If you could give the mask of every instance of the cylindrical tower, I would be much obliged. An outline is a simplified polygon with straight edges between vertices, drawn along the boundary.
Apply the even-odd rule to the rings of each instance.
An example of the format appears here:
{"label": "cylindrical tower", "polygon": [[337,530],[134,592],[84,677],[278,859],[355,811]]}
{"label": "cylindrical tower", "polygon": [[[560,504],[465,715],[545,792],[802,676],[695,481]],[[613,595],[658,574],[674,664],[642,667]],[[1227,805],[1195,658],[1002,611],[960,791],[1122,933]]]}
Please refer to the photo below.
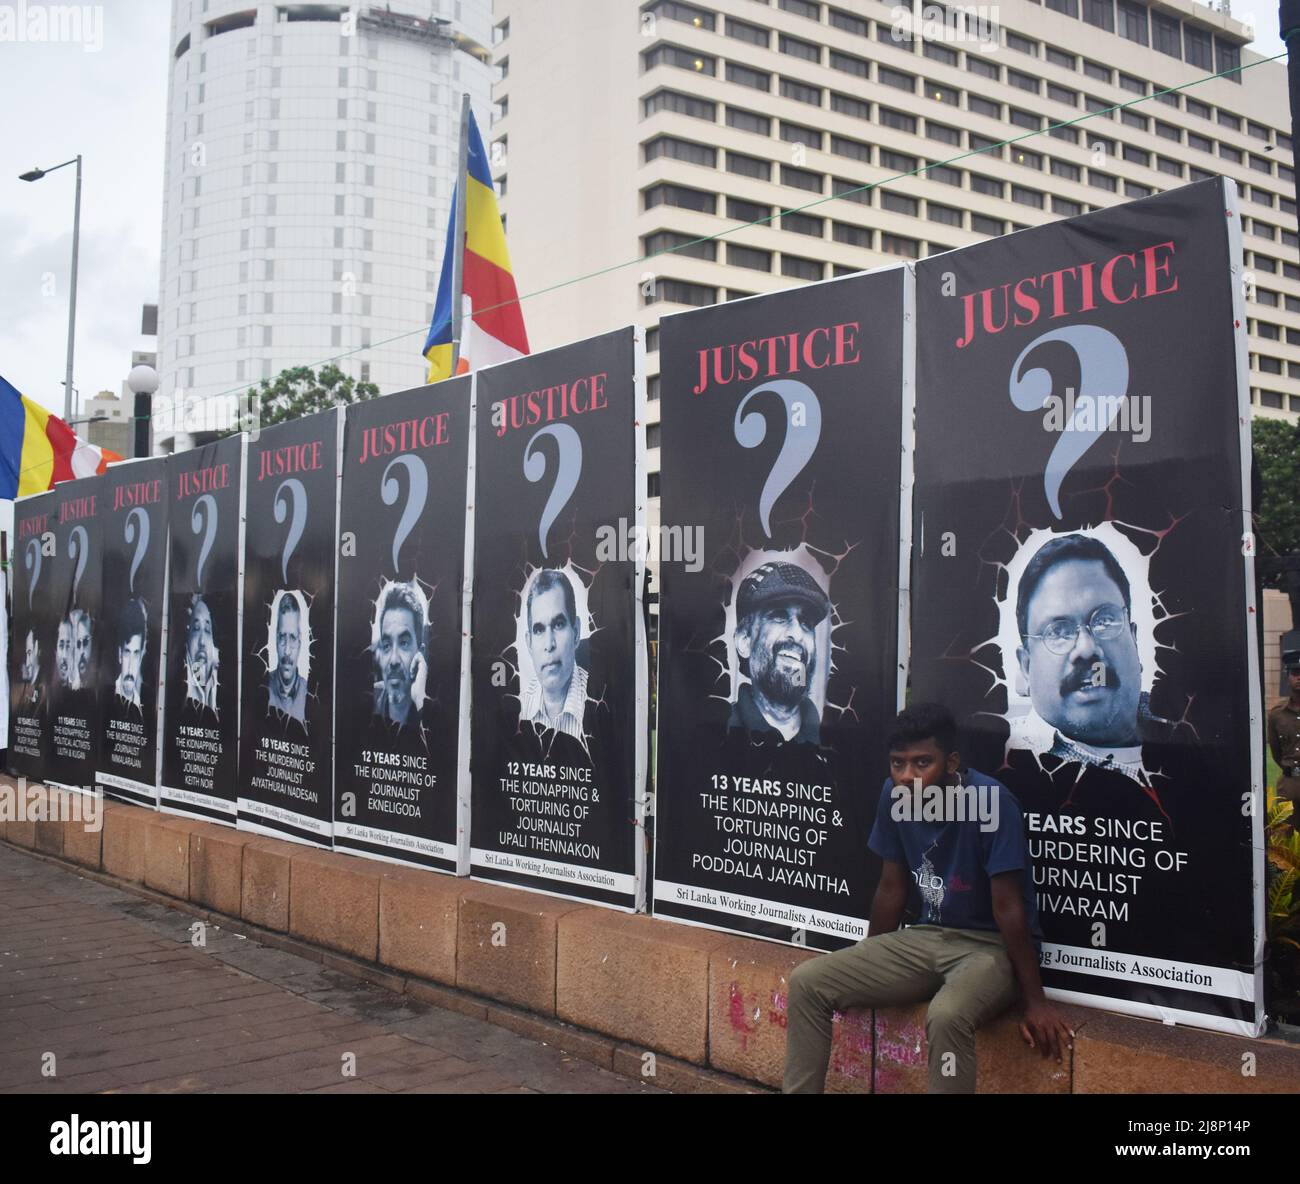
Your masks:
{"label": "cylindrical tower", "polygon": [[482,127],[490,125],[491,0],[400,0],[384,6],[230,0],[173,0],[166,156],[155,436],[162,448],[182,447],[230,423],[238,396],[283,369],[357,351],[337,362],[345,372],[389,392],[420,384],[424,375],[420,351],[436,294],[457,158],[459,95],[468,91]]}

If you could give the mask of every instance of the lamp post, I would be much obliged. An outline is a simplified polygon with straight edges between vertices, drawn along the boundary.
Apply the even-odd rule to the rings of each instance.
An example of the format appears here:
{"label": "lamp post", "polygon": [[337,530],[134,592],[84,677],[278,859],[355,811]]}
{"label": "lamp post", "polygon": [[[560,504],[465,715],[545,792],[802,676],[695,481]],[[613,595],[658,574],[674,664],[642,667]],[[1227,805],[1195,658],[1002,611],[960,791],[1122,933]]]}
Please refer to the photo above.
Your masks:
{"label": "lamp post", "polygon": [[151,429],[152,397],[160,385],[160,380],[154,368],[142,363],[132,368],[127,377],[128,386],[134,394],[134,457],[139,458],[151,455]]}
{"label": "lamp post", "polygon": [[65,421],[72,416],[74,346],[75,337],[76,301],[79,243],[79,228],[82,174],[82,158],[79,153],[75,158],[47,169],[35,168],[19,176],[22,181],[36,182],[52,171],[76,163],[76,179],[70,289],[65,388],[64,413]]}

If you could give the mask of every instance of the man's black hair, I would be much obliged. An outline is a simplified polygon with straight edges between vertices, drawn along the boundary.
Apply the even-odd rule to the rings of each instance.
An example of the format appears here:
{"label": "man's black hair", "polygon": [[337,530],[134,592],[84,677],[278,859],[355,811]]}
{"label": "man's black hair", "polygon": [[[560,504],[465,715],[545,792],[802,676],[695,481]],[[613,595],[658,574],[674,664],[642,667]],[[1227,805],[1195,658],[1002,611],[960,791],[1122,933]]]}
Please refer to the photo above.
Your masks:
{"label": "man's black hair", "polygon": [[1052,539],[1041,547],[1025,567],[1019,582],[1016,612],[1017,625],[1022,641],[1027,641],[1029,606],[1038,587],[1053,566],[1066,561],[1088,561],[1100,563],[1108,575],[1120,590],[1126,611],[1131,611],[1131,594],[1128,580],[1122,568],[1108,547],[1096,538],[1080,534],[1073,534]]}
{"label": "man's black hair", "polygon": [[957,750],[957,726],[951,711],[939,703],[914,703],[896,716],[887,739],[887,750],[891,752],[931,739],[945,755]]}
{"label": "man's black hair", "polygon": [[143,646],[147,641],[147,611],[142,600],[138,598],[129,599],[118,617],[117,627],[118,648],[124,647],[133,636],[141,636]]}
{"label": "man's black hair", "polygon": [[574,589],[568,577],[561,571],[554,569],[543,569],[537,575],[529,591],[526,608],[528,630],[532,629],[532,604],[534,599],[548,591],[558,588],[562,593],[567,617],[576,637],[580,636],[580,623],[577,617]]}

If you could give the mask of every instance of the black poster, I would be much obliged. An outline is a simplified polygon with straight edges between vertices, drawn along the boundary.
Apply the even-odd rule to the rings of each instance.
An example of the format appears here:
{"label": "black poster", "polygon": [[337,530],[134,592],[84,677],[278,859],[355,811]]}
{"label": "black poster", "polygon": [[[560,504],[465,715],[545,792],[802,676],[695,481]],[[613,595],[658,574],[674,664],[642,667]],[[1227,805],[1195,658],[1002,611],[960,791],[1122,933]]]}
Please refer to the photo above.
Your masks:
{"label": "black poster", "polygon": [[320,846],[332,845],[334,601],[339,415],[331,410],[266,429],[248,441],[246,463],[241,706],[238,827]]}
{"label": "black poster", "polygon": [[167,459],[159,457],[112,465],[102,479],[104,491],[101,506],[103,621],[98,680],[102,725],[97,781],[108,795],[155,808],[157,801],[159,689],[167,557],[169,493]]}
{"label": "black poster", "polygon": [[173,456],[169,461],[170,519],[169,603],[160,806],[165,810],[234,824],[237,794],[242,460],[245,437],[237,436]]}
{"label": "black poster", "polygon": [[640,595],[644,558],[644,390],[635,331],[631,328],[478,372],[476,391],[473,641],[473,795],[471,861],[473,876],[628,909],[643,903],[643,788],[647,693]]}
{"label": "black poster", "polygon": [[668,317],[661,326],[662,534],[678,531],[696,544],[685,562],[662,553],[654,912],[661,916],[829,949],[864,937],[879,866],[866,845],[886,767],[882,736],[899,697],[899,577],[906,272],[901,267]]}
{"label": "black poster", "polygon": [[1254,953],[1260,934],[1260,862],[1262,761],[1248,489],[1242,475],[1249,415],[1244,382],[1245,318],[1232,278],[1241,256],[1235,193],[1218,180],[949,253],[919,265],[913,653],[913,696],[948,703],[962,725],[965,763],[1011,788],[1025,814],[1042,930],[1044,984],[1060,998],[1240,1032],[1257,1033],[1262,1016]]}
{"label": "black poster", "polygon": [[10,720],[8,758],[11,773],[38,782],[46,777],[49,767],[52,727],[51,708],[57,679],[61,688],[63,681],[56,662],[60,619],[53,593],[53,561],[56,543],[54,525],[57,521],[60,494],[52,491],[19,499],[15,502],[12,556],[13,584],[9,660]]}
{"label": "black poster", "polygon": [[339,537],[334,847],[381,859],[462,874],[467,870],[468,812],[468,724],[461,721],[466,641],[464,633],[465,542],[471,379],[456,378],[346,408]]}

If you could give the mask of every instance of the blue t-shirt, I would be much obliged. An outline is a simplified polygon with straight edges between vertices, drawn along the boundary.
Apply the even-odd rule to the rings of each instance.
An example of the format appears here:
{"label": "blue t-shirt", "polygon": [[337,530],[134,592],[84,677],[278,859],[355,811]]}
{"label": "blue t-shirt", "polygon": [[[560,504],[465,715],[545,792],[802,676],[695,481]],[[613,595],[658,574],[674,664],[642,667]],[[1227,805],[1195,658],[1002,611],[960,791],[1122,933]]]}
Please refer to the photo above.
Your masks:
{"label": "blue t-shirt", "polygon": [[964,818],[930,822],[917,817],[917,801],[910,788],[902,800],[896,798],[892,779],[885,779],[868,847],[882,858],[904,863],[912,875],[911,902],[919,896],[920,908],[916,924],[998,931],[992,908],[990,877],[1004,872],[1022,871],[1026,920],[1035,944],[1042,941],[1021,809],[1013,794],[995,779],[970,768],[962,774],[961,785],[976,789],[975,802],[986,802],[986,810],[996,801],[996,829],[984,830],[968,795]]}

